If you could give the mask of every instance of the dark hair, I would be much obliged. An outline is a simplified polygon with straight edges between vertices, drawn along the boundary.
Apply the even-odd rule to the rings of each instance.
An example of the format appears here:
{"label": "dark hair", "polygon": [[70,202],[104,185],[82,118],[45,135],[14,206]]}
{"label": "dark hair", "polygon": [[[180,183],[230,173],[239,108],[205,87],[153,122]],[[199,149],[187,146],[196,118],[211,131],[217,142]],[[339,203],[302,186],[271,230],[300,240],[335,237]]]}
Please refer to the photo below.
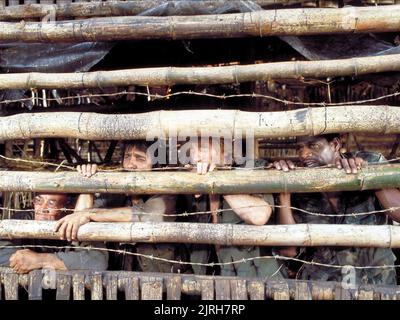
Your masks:
{"label": "dark hair", "polygon": [[340,134],[336,133],[332,133],[334,134],[328,134],[320,135],[317,137],[324,138],[327,140],[327,142],[331,142],[335,139],[338,139],[340,142]]}
{"label": "dark hair", "polygon": [[133,146],[141,151],[146,152],[149,147],[154,143],[154,141],[138,140],[127,140],[123,142],[123,153],[124,153],[126,148],[129,147]]}

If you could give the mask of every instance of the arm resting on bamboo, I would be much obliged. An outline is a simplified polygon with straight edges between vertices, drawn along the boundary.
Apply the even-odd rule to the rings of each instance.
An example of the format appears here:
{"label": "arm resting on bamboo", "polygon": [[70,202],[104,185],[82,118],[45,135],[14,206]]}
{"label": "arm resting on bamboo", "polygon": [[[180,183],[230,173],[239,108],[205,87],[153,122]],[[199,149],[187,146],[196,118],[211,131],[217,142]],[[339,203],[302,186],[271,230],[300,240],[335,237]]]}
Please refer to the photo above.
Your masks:
{"label": "arm resting on bamboo", "polygon": [[224,195],[224,198],[232,209],[245,223],[255,225],[263,225],[267,223],[271,215],[272,211],[270,204],[260,197],[253,195]]}
{"label": "arm resting on bamboo", "polygon": [[85,247],[83,248],[77,248],[72,251],[62,252],[58,252],[55,254],[64,264],[68,270],[93,270],[102,271],[107,270],[108,266],[108,262],[109,256],[107,250],[96,250],[96,248],[102,249],[106,249],[105,243],[95,242],[91,243],[87,242],[78,243],[73,241],[73,246]]}
{"label": "arm resting on bamboo", "polygon": [[37,253],[31,250],[27,249],[23,249],[15,252],[10,258],[10,267],[14,269],[18,273],[27,273],[33,270],[45,268],[51,268],[57,270],[61,270],[66,271],[67,269],[63,261],[54,254],[48,253]]}
{"label": "arm resting on bamboo", "polygon": [[[291,194],[289,193],[280,193],[279,198],[280,206],[281,206],[278,211],[278,223],[281,224],[287,225],[296,224],[295,219],[294,219],[291,207]],[[297,255],[297,248],[295,247],[285,247],[287,248],[283,248],[279,249],[279,251],[282,255],[290,257],[293,257]]]}
{"label": "arm resting on bamboo", "polygon": [[162,195],[158,196],[154,196],[149,199],[142,205],[133,205],[129,207],[114,208],[110,209],[102,208],[95,208],[82,210],[70,215],[68,215],[58,221],[54,230],[59,232],[62,239],[66,238],[68,241],[77,240],[77,234],[80,226],[91,221],[96,222],[127,222],[150,221],[164,221],[164,214],[170,214],[174,212],[175,208],[175,196],[167,195]]}
{"label": "arm resting on bamboo", "polygon": [[[400,206],[400,190],[396,189],[384,189],[380,190],[375,192],[375,193],[383,208],[387,209],[394,208],[399,208]],[[390,211],[387,213],[393,221],[400,222],[400,209],[395,209],[397,210]]]}

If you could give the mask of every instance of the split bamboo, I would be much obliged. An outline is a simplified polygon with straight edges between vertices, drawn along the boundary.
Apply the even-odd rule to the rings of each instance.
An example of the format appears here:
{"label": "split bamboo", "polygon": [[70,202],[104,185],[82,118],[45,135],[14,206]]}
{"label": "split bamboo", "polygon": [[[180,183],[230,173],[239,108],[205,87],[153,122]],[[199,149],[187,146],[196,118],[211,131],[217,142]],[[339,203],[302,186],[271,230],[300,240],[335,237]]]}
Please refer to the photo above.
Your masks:
{"label": "split bamboo", "polygon": [[148,139],[174,137],[200,136],[233,137],[251,136],[257,138],[264,138],[301,136],[348,132],[359,132],[380,134],[400,133],[400,108],[390,106],[352,105],[326,108],[306,108],[289,111],[265,112],[248,112],[236,110],[195,110],[173,111],[158,111],[136,114],[104,114],[79,112],[25,113],[0,118],[0,140],[43,138],[76,138],[90,140],[115,140]]}
{"label": "split bamboo", "polygon": [[276,170],[220,170],[203,175],[198,175],[192,172],[153,171],[149,172],[100,172],[88,179],[75,172],[38,172],[16,171],[0,171],[0,191],[27,191],[61,193],[97,193],[144,194],[238,194],[294,192],[323,192],[373,190],[387,188],[400,188],[400,164],[392,164],[390,165],[371,165],[363,169],[356,174],[345,174],[343,170],[328,168],[299,169],[288,172],[283,172]]}
{"label": "split bamboo", "polygon": [[170,39],[228,38],[297,35],[332,34],[382,32],[398,32],[400,28],[400,4],[390,6],[368,7],[349,7],[337,9],[326,8],[265,10],[245,13],[210,15],[157,17],[136,16],[132,17],[114,17],[92,18],[82,20],[54,21],[48,23],[36,22],[0,22],[0,43],[4,43],[20,41],[29,42],[43,42],[47,43],[58,42],[109,41],[123,40]]}
{"label": "split bamboo", "polygon": [[45,89],[90,88],[138,85],[147,86],[155,86],[185,84],[221,84],[257,81],[264,81],[272,79],[282,79],[321,78],[343,76],[357,76],[375,73],[400,71],[400,54],[371,57],[365,57],[346,59],[311,61],[294,61],[267,63],[248,65],[241,65],[214,67],[170,67],[146,68],[106,71],[100,71],[81,73],[16,73],[0,74],[0,89],[6,90],[13,89],[30,89],[34,88]]}
{"label": "split bamboo", "polygon": [[[343,246],[366,247],[400,248],[400,227],[387,225],[374,226],[370,225],[335,225],[313,224],[279,225],[258,226],[226,224],[178,223],[90,223],[80,227],[78,233],[78,240],[83,241],[143,242],[150,243],[186,243],[232,245],[281,246]],[[56,222],[20,220],[1,220],[0,225],[0,238],[8,239],[23,238],[48,239],[59,239],[59,235],[53,231]]]}

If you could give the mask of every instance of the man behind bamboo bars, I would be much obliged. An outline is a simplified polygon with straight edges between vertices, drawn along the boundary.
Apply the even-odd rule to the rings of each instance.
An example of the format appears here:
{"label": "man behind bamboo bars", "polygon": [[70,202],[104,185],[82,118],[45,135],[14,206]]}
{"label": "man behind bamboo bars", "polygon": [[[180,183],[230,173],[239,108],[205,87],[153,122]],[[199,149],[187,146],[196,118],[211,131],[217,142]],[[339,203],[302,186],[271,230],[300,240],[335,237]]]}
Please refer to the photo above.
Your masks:
{"label": "man behind bamboo bars", "polygon": [[[287,216],[293,217],[291,223],[330,224],[349,224],[372,225],[388,224],[388,218],[396,221],[400,221],[400,209],[377,214],[353,215],[359,213],[372,212],[383,208],[387,209],[396,207],[400,207],[400,191],[396,189],[384,189],[371,191],[310,193],[296,194],[280,194],[281,212],[286,212]],[[355,269],[354,267],[381,266],[393,266],[396,259],[391,249],[386,248],[324,247],[300,249],[306,260],[322,264],[342,266],[342,268],[304,264],[297,273],[298,278],[309,280],[339,281],[347,285],[366,284],[375,284],[396,285],[396,271],[392,267]],[[297,150],[300,162],[303,167],[310,168],[329,165],[338,169],[343,170],[348,174],[356,174],[361,168],[369,163],[381,163],[386,161],[383,155],[371,152],[341,153],[341,147],[340,136],[332,134],[312,137],[299,137]],[[294,162],[282,160],[274,163],[275,168],[286,172],[295,168]],[[313,213],[318,213],[322,215],[313,215],[301,212],[292,212],[291,206]]]}
{"label": "man behind bamboo bars", "polygon": [[[172,195],[132,195],[122,196],[110,195],[102,195],[95,200],[94,208],[84,210],[65,217],[58,222],[55,230],[58,230],[63,238],[70,240],[76,239],[78,230],[80,226],[91,221],[96,222],[148,222],[175,221],[174,217],[167,216],[175,213],[176,201],[176,196]],[[178,263],[174,264],[156,259],[152,259],[152,257],[175,261],[186,260],[184,246],[172,244],[153,244],[139,243],[134,245],[134,250],[136,250],[137,260],[129,259],[133,255],[124,256],[121,262],[118,262],[116,268],[121,268],[125,270],[136,270],[136,262],[141,271],[148,272],[184,272],[185,266]],[[142,170],[147,171],[152,170],[154,164],[151,154],[147,152],[148,148],[152,143],[141,140],[135,140],[133,141],[126,141],[124,145],[122,165],[123,169],[128,170]],[[89,178],[94,175],[97,171],[96,165],[87,164],[78,167],[78,171],[86,177]],[[128,251],[133,249],[132,246],[123,248]],[[95,195],[89,195],[93,198]]]}
{"label": "man behind bamboo bars", "polygon": [[[105,248],[104,244],[96,242],[92,243],[83,242],[81,243],[75,242],[43,240],[22,240],[18,239],[10,241],[0,241],[0,266],[10,267],[19,273],[27,273],[36,269],[48,268],[56,270],[106,270],[108,265],[108,253],[104,251],[89,248]],[[71,197],[66,194],[60,194],[50,193],[48,194],[37,194],[34,198],[33,202],[34,208],[34,212],[28,212],[18,213],[14,215],[14,219],[45,221],[57,221],[69,212],[64,209],[67,207]],[[88,206],[90,199],[85,195],[80,195],[74,209],[79,210]]]}
{"label": "man behind bamboo bars", "polygon": [[[273,211],[274,199],[272,194],[260,194],[206,195],[188,196],[189,211],[212,211],[209,215],[199,215],[190,217],[190,222],[262,225],[274,223]],[[253,277],[276,280],[282,279],[287,276],[283,264],[272,257],[273,253],[271,248],[255,246],[229,246],[217,245],[213,247],[208,245],[192,244],[189,248],[191,262],[205,264],[209,262],[212,249],[214,249],[220,266],[220,275],[225,276]],[[267,163],[263,160],[254,160],[254,153],[250,156],[243,157],[242,150],[246,149],[244,140],[240,139],[233,144],[232,139],[208,139],[201,139],[195,142],[196,138],[192,138],[193,144],[191,156],[191,160],[198,174],[205,174],[227,164],[233,165],[239,169],[246,170],[246,163],[250,162],[252,167],[263,167]],[[205,266],[193,265],[195,274],[207,274]],[[239,165],[234,159],[247,159]],[[261,256],[268,256],[272,258],[259,259]]]}

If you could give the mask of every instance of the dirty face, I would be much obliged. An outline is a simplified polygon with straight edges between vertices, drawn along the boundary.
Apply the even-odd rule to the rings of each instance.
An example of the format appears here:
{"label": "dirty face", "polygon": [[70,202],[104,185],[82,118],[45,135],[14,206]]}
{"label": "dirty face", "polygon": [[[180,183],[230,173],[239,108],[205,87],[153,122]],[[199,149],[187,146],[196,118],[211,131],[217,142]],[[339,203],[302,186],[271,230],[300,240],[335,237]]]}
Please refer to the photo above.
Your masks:
{"label": "dirty face", "polygon": [[330,142],[329,142],[324,138],[316,136],[318,137],[303,137],[299,138],[297,146],[297,152],[300,160],[303,165],[307,167],[315,167],[322,166],[330,164],[334,164],[336,159],[338,155],[338,151],[340,147],[340,142],[336,139]]}
{"label": "dirty face", "polygon": [[61,209],[64,208],[67,202],[67,195],[63,194],[40,194],[36,195],[33,201],[34,207],[34,216],[35,220],[46,221],[53,221],[58,220],[63,217],[64,213]]}
{"label": "dirty face", "polygon": [[152,168],[152,164],[151,157],[147,155],[145,151],[137,148],[135,145],[128,145],[126,148],[124,153],[123,166],[124,169],[132,169],[147,170]]}

